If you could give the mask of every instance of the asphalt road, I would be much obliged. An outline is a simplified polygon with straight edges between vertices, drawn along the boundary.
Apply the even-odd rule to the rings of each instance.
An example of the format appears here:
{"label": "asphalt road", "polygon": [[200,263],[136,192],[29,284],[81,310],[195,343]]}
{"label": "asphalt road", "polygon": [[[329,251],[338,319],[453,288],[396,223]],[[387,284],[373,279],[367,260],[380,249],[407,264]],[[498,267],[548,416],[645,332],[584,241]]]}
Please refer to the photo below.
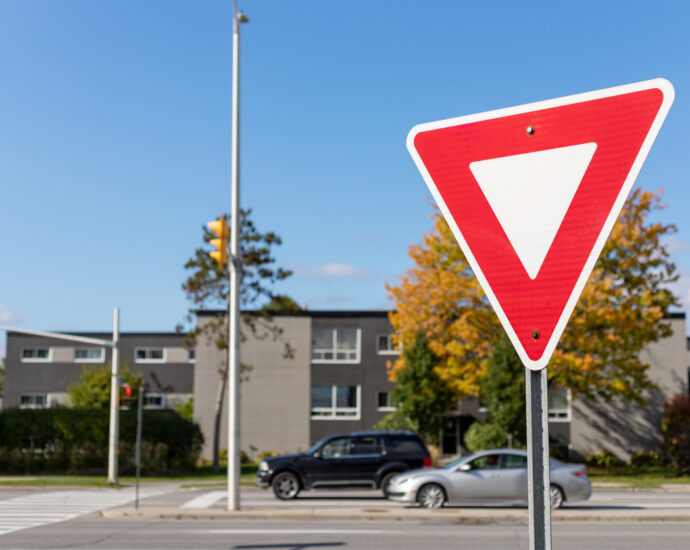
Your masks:
{"label": "asphalt road", "polygon": [[[370,521],[362,522],[233,521],[155,520],[126,521],[106,520],[96,515],[12,533],[0,538],[2,549],[59,549],[128,550],[185,549],[194,550],[235,549],[255,550],[267,549],[332,549],[391,550],[432,548],[437,550],[452,549],[494,550],[503,549],[525,550],[528,546],[527,526],[518,524],[470,525]],[[687,550],[690,537],[690,523],[560,523],[553,526],[553,550],[641,550],[646,549]]]}
{"label": "asphalt road", "polygon": [[[100,550],[213,549],[325,549],[336,548],[394,550],[429,548],[438,549],[528,549],[528,532],[526,522],[467,525],[443,519],[425,521],[335,520],[263,520],[231,519],[215,520],[105,519],[97,511],[120,505],[134,494],[128,489],[122,491],[83,489],[34,489],[0,489],[0,530],[0,548],[8,550],[75,548]],[[552,523],[554,550],[618,550],[673,550],[690,548],[690,522],[590,522],[569,521]],[[371,509],[403,506],[385,501],[374,492],[308,492],[295,501],[279,502],[267,491],[243,487],[242,506],[299,508],[312,507],[349,510],[356,507]],[[690,509],[690,492],[644,491],[595,491],[592,500],[578,505],[595,511],[625,508],[642,508],[659,510]],[[209,508],[224,508],[225,501],[218,488],[180,490],[173,486],[147,486],[143,492],[142,508],[163,506],[180,508],[191,503]]]}

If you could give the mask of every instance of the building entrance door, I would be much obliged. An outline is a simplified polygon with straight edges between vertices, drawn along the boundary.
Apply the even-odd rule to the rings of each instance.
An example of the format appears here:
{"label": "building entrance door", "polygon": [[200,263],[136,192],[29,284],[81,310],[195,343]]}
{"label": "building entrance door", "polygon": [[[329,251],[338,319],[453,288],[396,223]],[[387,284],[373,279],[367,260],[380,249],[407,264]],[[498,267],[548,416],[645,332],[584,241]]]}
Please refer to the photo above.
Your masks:
{"label": "building entrance door", "polygon": [[458,417],[447,417],[443,419],[442,428],[442,448],[441,450],[443,455],[453,455],[458,454],[460,450],[459,445],[459,421]]}

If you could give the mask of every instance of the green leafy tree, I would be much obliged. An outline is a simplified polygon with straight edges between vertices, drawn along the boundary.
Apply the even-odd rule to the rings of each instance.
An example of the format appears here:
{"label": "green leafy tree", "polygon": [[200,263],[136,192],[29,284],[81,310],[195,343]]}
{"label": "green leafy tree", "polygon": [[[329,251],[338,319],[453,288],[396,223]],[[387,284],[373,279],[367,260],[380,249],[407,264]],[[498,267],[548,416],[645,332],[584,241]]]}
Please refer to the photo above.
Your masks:
{"label": "green leafy tree", "polygon": [[[68,386],[68,401],[73,407],[107,409],[110,405],[111,381],[111,365],[102,366],[84,365],[79,380]],[[141,373],[132,370],[127,366],[119,368],[119,376],[123,383],[128,384],[132,387],[132,396],[135,401],[138,396],[139,387],[143,384],[143,377]]]}
{"label": "green leafy tree", "polygon": [[392,402],[397,404],[397,410],[386,417],[376,427],[380,429],[405,428],[414,430],[426,441],[433,444],[438,444],[441,420],[440,415],[450,409],[455,402],[455,394],[451,387],[440,377],[436,369],[438,358],[429,348],[428,339],[422,331],[418,331],[414,341],[403,352],[406,366],[397,373],[396,385],[392,393]]}
{"label": "green leafy tree", "polygon": [[492,349],[486,374],[480,384],[480,395],[482,403],[488,410],[487,422],[500,428],[504,434],[511,434],[513,438],[513,445],[519,447],[526,444],[525,389],[525,369],[513,346],[508,337],[504,334]]}
{"label": "green leafy tree", "polygon": [[[282,341],[282,331],[272,321],[271,315],[283,311],[292,311],[299,309],[295,301],[286,296],[273,293],[274,284],[290,276],[292,272],[276,265],[273,249],[283,243],[275,232],[261,233],[250,219],[251,210],[240,210],[240,245],[242,260],[240,295],[240,305],[243,312],[241,326],[249,330],[255,338],[271,338]],[[195,250],[194,254],[184,265],[189,274],[182,287],[191,305],[186,321],[191,325],[198,309],[226,308],[229,292],[229,265],[220,265],[209,256],[210,247],[209,241],[218,237],[204,225],[202,231],[203,245]],[[186,347],[195,347],[199,338],[204,338],[221,350],[228,350],[228,332],[226,315],[209,320],[201,326],[197,325],[186,334],[185,343]],[[228,376],[227,353],[223,353],[221,363],[217,366],[219,381],[214,410],[213,463],[214,471],[219,469],[219,451],[221,414]],[[289,342],[285,342],[285,356],[292,356],[293,351]],[[242,369],[246,372],[251,366],[242,365]],[[246,334],[242,333],[241,340],[246,339]],[[267,304],[260,308],[262,301]],[[232,260],[228,250],[228,257]]]}

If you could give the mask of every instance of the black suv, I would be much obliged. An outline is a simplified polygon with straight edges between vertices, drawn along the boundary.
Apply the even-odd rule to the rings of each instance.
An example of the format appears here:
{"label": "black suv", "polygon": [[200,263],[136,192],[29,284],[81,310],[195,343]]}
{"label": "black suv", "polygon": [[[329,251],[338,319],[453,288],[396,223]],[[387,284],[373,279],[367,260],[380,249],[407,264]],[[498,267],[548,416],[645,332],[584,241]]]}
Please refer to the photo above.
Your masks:
{"label": "black suv", "polygon": [[393,476],[407,470],[431,466],[431,460],[429,452],[420,438],[410,431],[371,431],[332,436],[324,439],[305,453],[267,458],[260,461],[257,473],[257,485],[265,489],[272,485],[276,497],[285,500],[295,498],[300,491],[318,488],[380,488],[386,494],[388,484]]}

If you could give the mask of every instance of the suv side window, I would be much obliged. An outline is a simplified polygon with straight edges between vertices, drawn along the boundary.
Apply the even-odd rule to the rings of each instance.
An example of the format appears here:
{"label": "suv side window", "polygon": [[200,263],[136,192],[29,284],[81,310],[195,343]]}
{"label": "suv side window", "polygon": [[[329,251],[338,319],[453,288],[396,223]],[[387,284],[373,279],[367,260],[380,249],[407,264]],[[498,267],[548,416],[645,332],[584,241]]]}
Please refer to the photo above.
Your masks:
{"label": "suv side window", "polygon": [[426,453],[424,446],[416,436],[392,435],[386,439],[386,452],[390,454],[403,455],[425,455]]}
{"label": "suv side window", "polygon": [[350,437],[345,437],[341,438],[338,438],[331,440],[322,446],[320,450],[322,458],[335,458],[349,454],[350,441]]}
{"label": "suv side window", "polygon": [[373,436],[360,436],[352,438],[350,453],[352,455],[377,455],[381,454],[381,445],[380,438]]}

